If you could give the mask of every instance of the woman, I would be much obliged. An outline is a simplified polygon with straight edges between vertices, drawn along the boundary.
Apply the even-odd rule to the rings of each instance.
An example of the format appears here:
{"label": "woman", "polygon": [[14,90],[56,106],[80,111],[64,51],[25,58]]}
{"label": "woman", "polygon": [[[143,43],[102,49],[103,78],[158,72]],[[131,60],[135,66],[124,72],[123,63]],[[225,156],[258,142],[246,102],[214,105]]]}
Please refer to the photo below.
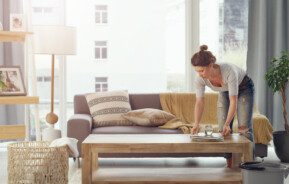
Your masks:
{"label": "woman", "polygon": [[[254,86],[253,82],[246,74],[244,70],[232,64],[224,63],[216,64],[216,57],[209,51],[207,51],[208,47],[206,45],[202,45],[199,52],[194,54],[191,59],[191,63],[194,69],[198,74],[195,81],[196,97],[195,112],[195,122],[191,131],[194,135],[199,132],[199,126],[204,108],[204,98],[205,86],[209,87],[213,90],[219,92],[217,111],[219,130],[224,137],[231,133],[232,124],[236,111],[238,115],[238,130],[249,139],[253,142],[254,138],[253,136],[252,121],[253,104],[254,100]],[[231,155],[227,155],[227,163],[230,168],[231,165]]]}

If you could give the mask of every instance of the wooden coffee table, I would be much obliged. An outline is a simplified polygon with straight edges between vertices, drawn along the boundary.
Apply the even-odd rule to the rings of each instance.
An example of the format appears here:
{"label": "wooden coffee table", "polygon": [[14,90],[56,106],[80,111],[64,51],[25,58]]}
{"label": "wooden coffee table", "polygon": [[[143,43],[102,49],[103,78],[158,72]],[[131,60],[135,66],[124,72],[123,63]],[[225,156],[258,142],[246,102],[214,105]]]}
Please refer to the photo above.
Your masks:
{"label": "wooden coffee table", "polygon": [[[225,138],[224,142],[192,142],[189,134],[91,134],[86,138],[82,144],[82,184],[97,183],[159,183],[224,183],[242,183],[240,169],[216,168],[194,168],[186,169],[186,171],[172,170],[174,171],[167,170],[157,171],[153,172],[153,168],[149,170],[149,177],[145,176],[145,170],[132,169],[130,170],[107,171],[105,175],[100,175],[106,171],[102,171],[98,166],[98,153],[232,153],[235,160],[252,161],[252,143],[246,138],[237,134],[233,134]],[[175,177],[174,172],[182,172],[184,177],[179,178],[176,173]],[[115,176],[109,176],[108,173],[113,174],[115,172]],[[156,174],[156,172],[162,172],[162,174]],[[107,177],[111,177],[110,181]],[[235,165],[238,163],[232,163]]]}

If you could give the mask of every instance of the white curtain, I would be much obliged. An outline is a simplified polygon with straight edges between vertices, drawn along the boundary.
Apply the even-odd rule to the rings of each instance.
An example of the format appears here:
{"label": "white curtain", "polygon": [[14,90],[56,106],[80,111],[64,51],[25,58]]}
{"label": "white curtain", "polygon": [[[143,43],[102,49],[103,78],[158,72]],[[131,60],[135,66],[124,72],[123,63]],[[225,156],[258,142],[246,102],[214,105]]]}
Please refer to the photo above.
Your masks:
{"label": "white curtain", "polygon": [[199,4],[199,0],[187,0],[185,6],[186,4],[186,86],[188,91],[193,91],[195,90],[193,84],[194,79],[196,74],[192,69],[191,60],[192,55],[199,50],[199,28],[200,24],[199,23],[199,8],[200,8]]}

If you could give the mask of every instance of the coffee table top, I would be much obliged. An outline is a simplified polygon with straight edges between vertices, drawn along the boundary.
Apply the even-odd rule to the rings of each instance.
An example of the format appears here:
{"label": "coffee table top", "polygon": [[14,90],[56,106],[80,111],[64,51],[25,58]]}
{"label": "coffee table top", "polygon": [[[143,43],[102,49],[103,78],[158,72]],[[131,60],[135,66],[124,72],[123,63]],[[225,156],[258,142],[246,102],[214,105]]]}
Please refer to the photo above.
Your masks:
{"label": "coffee table top", "polygon": [[232,143],[237,144],[250,143],[250,141],[246,138],[245,137],[238,134],[233,134],[229,136],[225,137],[223,142],[196,142],[191,140],[190,135],[191,134],[90,134],[83,142],[83,144],[104,144],[108,143],[117,144],[152,144],[150,143],[158,144],[179,143],[200,144],[228,144]]}

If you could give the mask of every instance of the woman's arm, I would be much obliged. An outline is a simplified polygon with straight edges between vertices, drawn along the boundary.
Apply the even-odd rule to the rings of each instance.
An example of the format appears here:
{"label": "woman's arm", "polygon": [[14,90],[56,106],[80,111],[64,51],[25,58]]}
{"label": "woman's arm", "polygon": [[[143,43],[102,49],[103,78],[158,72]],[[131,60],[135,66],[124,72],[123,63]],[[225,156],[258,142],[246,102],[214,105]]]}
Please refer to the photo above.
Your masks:
{"label": "woman's arm", "polygon": [[204,97],[196,97],[196,101],[195,105],[194,114],[195,121],[194,122],[194,127],[192,129],[192,133],[194,134],[198,133],[199,129],[199,126],[200,122],[204,109]]}
{"label": "woman's arm", "polygon": [[235,95],[229,97],[230,103],[227,116],[226,121],[224,125],[222,134],[225,135],[223,136],[229,135],[230,131],[231,131],[230,127],[230,123],[234,117],[236,113],[237,107],[237,96]]}

